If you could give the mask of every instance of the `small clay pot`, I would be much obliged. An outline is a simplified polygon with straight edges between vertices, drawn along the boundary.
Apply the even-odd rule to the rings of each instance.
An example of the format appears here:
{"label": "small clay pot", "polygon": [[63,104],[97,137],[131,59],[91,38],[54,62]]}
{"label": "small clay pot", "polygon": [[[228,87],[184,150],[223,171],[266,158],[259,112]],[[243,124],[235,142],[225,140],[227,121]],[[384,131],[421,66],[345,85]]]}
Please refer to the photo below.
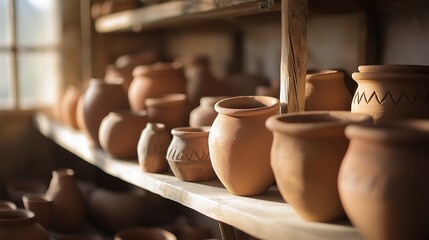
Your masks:
{"label": "small clay pot", "polygon": [[78,129],[77,116],[77,107],[79,99],[82,93],[80,89],[74,86],[71,85],[67,87],[67,88],[62,99],[61,100],[61,118],[63,123],[68,126],[75,129]]}
{"label": "small clay pot", "polygon": [[272,134],[265,126],[265,121],[270,117],[279,113],[280,103],[278,99],[272,97],[260,96],[244,96],[228,98],[217,102],[214,109],[219,113],[214,122],[210,131],[209,138],[210,157],[215,171],[220,180],[230,193],[243,196],[258,195],[265,193],[274,182],[274,177],[270,162],[270,152],[272,140]]}
{"label": "small clay pot", "polygon": [[344,134],[345,127],[350,124],[372,123],[371,117],[367,115],[341,111],[316,111],[310,112],[289,113],[271,117],[267,120],[266,125],[273,133],[274,139],[271,151],[271,164],[279,190],[284,200],[290,204],[304,220],[323,222],[330,222],[344,218],[345,216],[340,200],[337,188],[337,182],[338,172],[343,158],[348,146],[348,140]]}
{"label": "small clay pot", "polygon": [[429,154],[429,120],[411,120],[392,123],[382,123],[371,126],[350,126],[346,128],[345,134],[350,140],[350,144],[341,167],[338,182],[340,196],[345,210],[351,221],[360,231],[365,239],[373,240],[428,239],[429,235],[429,192],[426,184],[429,180],[428,170],[429,166],[428,158]]}
{"label": "small clay pot", "polygon": [[217,102],[226,98],[228,98],[224,96],[219,96],[215,97],[202,97],[200,100],[200,106],[199,106],[191,111],[190,116],[189,125],[192,127],[207,126],[211,126],[213,122],[217,115],[217,112],[215,111],[214,106]]}
{"label": "small clay pot", "polygon": [[23,207],[22,203],[22,199],[24,195],[29,194],[42,194],[46,192],[47,188],[48,187],[46,183],[41,180],[37,179],[29,178],[25,178],[21,179],[15,179],[7,181],[5,185],[6,189],[6,191],[7,199],[11,201],[19,207]]}
{"label": "small clay pot", "polygon": [[135,228],[129,228],[123,229],[115,234],[114,239],[115,240],[133,240],[137,239],[154,240],[177,240],[177,238],[171,233],[163,229],[157,228],[156,228],[155,228],[133,227]]}
{"label": "small clay pot", "polygon": [[27,210],[19,209],[17,210],[0,210],[0,239],[15,240],[22,240],[26,239],[37,240],[49,240],[49,236],[45,229],[36,223],[34,213]]}
{"label": "small clay pot", "polygon": [[139,139],[141,133],[148,121],[148,117],[146,112],[135,113],[129,110],[124,111],[118,111],[109,113],[103,120],[100,125],[99,136],[101,147],[114,158],[123,159],[137,159],[137,146]]}
{"label": "small clay pot", "polygon": [[165,124],[166,128],[170,130],[177,127],[182,127],[188,125],[189,111],[185,94],[169,94],[165,95],[161,95],[157,97],[149,98],[145,100],[146,110],[148,114],[149,120],[151,122],[161,123]]}
{"label": "small clay pot", "polygon": [[9,201],[1,200],[0,203],[0,210],[16,210],[17,208],[16,204],[13,204],[15,203]]}
{"label": "small clay pot", "polygon": [[182,127],[180,128],[175,128],[171,131],[173,138],[168,148],[166,157],[171,168],[175,176],[180,179],[186,181],[191,181],[195,182],[212,180],[216,176],[213,169],[210,158],[208,144],[208,138],[210,127]]}
{"label": "small clay pot", "polygon": [[53,203],[52,198],[44,194],[28,194],[24,195],[22,200],[24,204],[25,209],[31,211],[35,214],[36,222],[38,223],[47,230],[51,229],[52,224],[53,212]]}
{"label": "small clay pot", "polygon": [[137,147],[137,152],[138,156],[139,164],[143,172],[158,173],[165,172],[168,168],[168,164],[166,159],[166,155],[168,147],[171,141],[171,137],[164,124],[158,123],[147,123],[141,134]]}

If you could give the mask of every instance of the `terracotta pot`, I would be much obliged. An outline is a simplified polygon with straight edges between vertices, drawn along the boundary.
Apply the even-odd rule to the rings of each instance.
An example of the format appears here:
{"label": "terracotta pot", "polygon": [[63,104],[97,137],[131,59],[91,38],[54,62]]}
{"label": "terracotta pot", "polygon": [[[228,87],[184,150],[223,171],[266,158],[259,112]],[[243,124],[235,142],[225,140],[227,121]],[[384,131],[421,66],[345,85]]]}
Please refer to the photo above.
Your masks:
{"label": "terracotta pot", "polygon": [[217,113],[214,108],[214,106],[217,102],[226,98],[228,98],[224,96],[219,96],[215,97],[202,97],[200,100],[200,106],[196,108],[191,111],[190,116],[189,124],[191,127],[206,126],[211,126],[213,122],[217,115]]}
{"label": "terracotta pot", "polygon": [[115,240],[132,240],[136,239],[155,240],[176,240],[177,238],[171,233],[165,230],[158,228],[149,228],[139,227],[135,227],[133,228],[129,228],[123,229],[115,234],[114,239]]}
{"label": "terracotta pot", "polygon": [[215,110],[219,113],[212,126],[209,136],[210,157],[216,174],[225,187],[233,194],[246,196],[253,195],[259,195],[265,193],[274,181],[274,176],[270,164],[270,151],[272,140],[272,135],[269,130],[265,127],[265,120],[270,117],[279,113],[280,103],[278,99],[270,97],[260,96],[244,96],[224,99],[216,103]]}
{"label": "terracotta pot", "polygon": [[306,76],[305,99],[305,111],[335,110],[344,110],[349,111],[351,103],[351,95],[344,82],[344,73],[334,70],[328,70],[324,71],[319,71],[308,73]]}
{"label": "terracotta pot", "polygon": [[16,210],[17,208],[17,207],[14,203],[9,201],[1,200],[0,203],[0,210]]}
{"label": "terracotta pot", "polygon": [[49,236],[47,232],[39,225],[35,221],[35,217],[33,213],[27,210],[18,209],[20,210],[0,210],[0,239],[15,240],[22,240],[26,239],[37,240],[49,240]]}
{"label": "terracotta pot", "polygon": [[36,222],[40,224],[41,226],[47,230],[51,229],[52,224],[53,212],[53,203],[52,198],[43,194],[27,194],[25,195],[24,195],[22,200],[24,204],[25,209],[32,211],[35,215]]}
{"label": "terracotta pot", "polygon": [[99,129],[102,120],[112,111],[124,110],[129,109],[128,99],[126,93],[122,88],[120,84],[108,84],[99,79],[91,79],[87,90],[84,95],[83,104],[83,109],[84,131],[88,135],[90,142],[93,146],[98,146],[100,145],[98,137]]}
{"label": "terracotta pot", "polygon": [[23,207],[22,198],[24,195],[33,193],[40,194],[45,193],[47,189],[47,184],[41,180],[39,179],[28,178],[25,178],[21,179],[15,179],[7,181],[5,185],[6,189],[6,191],[7,199],[11,201],[19,207]]}
{"label": "terracotta pot", "polygon": [[182,127],[173,129],[172,132],[173,138],[168,148],[166,157],[171,168],[175,176],[181,180],[197,182],[198,181],[207,181],[215,178],[215,174],[210,159],[208,144],[208,138],[210,127]]}
{"label": "terracotta pot", "polygon": [[53,171],[51,181],[48,189],[46,195],[53,199],[53,229],[62,232],[75,232],[81,229],[86,217],[86,208],[83,196],[78,186],[74,177],[74,171],[71,169],[60,169]]}
{"label": "terracotta pot", "polygon": [[117,111],[109,113],[103,120],[100,125],[99,136],[100,143],[103,149],[113,157],[120,159],[137,159],[137,145],[141,133],[148,121],[148,117],[146,112],[135,113],[129,110]]}
{"label": "terracotta pot", "polygon": [[345,217],[344,211],[341,204],[337,188],[337,179],[340,166],[349,143],[344,134],[345,127],[350,124],[371,123],[372,119],[369,115],[340,111],[315,111],[311,112],[290,113],[274,116],[267,120],[266,125],[273,133],[274,139],[271,151],[271,164],[279,190],[284,200],[290,204],[303,219],[311,221],[328,222],[338,220]]}
{"label": "terracotta pot", "polygon": [[142,66],[137,66],[133,71],[134,78],[128,90],[128,95],[132,110],[137,112],[146,109],[145,100],[148,98],[173,93],[186,93],[186,81],[184,76],[183,69],[178,63],[157,63],[152,65]]}
{"label": "terracotta pot", "polygon": [[340,196],[345,209],[351,221],[360,231],[365,239],[389,240],[404,239],[428,239],[429,235],[429,192],[425,183],[429,182],[429,176],[427,172],[429,165],[428,159],[429,153],[429,121],[413,121],[401,122],[371,126],[349,126],[346,130],[346,135],[350,140],[350,145],[341,167],[338,182]]}
{"label": "terracotta pot", "polygon": [[166,95],[161,95],[157,97],[149,98],[145,100],[145,103],[149,119],[150,122],[163,123],[168,130],[178,127],[188,126],[189,110],[185,94],[168,94]]}
{"label": "terracotta pot", "polygon": [[375,122],[381,122],[391,120],[418,118],[429,118],[429,110],[428,106],[429,100],[429,76],[428,67],[422,66],[398,66],[390,65],[388,66],[363,66],[359,67],[360,73],[353,73],[352,77],[358,83],[358,87],[354,95],[352,103],[352,111],[369,114],[373,116]]}
{"label": "terracotta pot", "polygon": [[158,123],[148,123],[144,129],[141,134],[137,147],[137,152],[138,156],[139,164],[143,172],[158,173],[165,172],[168,168],[168,164],[166,159],[166,155],[169,144],[171,141],[171,137],[164,124]]}
{"label": "terracotta pot", "polygon": [[77,109],[78,101],[81,95],[82,94],[80,89],[74,86],[69,85],[67,88],[61,101],[61,116],[62,122],[66,125],[75,129],[78,129],[77,118]]}

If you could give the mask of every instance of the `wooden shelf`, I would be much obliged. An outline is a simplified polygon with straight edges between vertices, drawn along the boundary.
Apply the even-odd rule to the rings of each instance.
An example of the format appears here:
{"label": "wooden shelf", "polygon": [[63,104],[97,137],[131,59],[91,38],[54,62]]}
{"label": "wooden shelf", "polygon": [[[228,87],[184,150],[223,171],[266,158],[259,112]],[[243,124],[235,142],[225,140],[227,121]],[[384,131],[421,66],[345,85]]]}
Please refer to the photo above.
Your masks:
{"label": "wooden shelf", "polygon": [[106,154],[102,149],[89,147],[87,138],[81,133],[59,124],[54,121],[46,115],[39,113],[35,116],[35,126],[43,135],[49,138],[64,148],[107,173],[116,177],[166,198],[182,204],[218,221],[223,222],[246,232],[258,238],[265,239],[279,240],[288,239],[315,239],[319,240],[326,239],[361,239],[360,235],[356,229],[347,223],[329,224],[308,222],[300,219],[290,205],[283,201],[275,185],[265,195],[254,197],[242,197],[229,194],[218,180],[200,183],[183,182],[170,174],[155,174],[145,173],[140,170],[137,161],[128,161],[113,159]]}
{"label": "wooden shelf", "polygon": [[231,19],[243,16],[259,15],[263,13],[280,12],[280,0],[275,0],[272,6],[266,4],[270,1],[264,0],[193,0],[191,1],[173,1],[121,12],[115,13],[101,17],[96,20],[95,27],[97,31],[101,33],[132,30],[137,31],[162,27],[182,25],[186,23],[206,21],[216,19]]}

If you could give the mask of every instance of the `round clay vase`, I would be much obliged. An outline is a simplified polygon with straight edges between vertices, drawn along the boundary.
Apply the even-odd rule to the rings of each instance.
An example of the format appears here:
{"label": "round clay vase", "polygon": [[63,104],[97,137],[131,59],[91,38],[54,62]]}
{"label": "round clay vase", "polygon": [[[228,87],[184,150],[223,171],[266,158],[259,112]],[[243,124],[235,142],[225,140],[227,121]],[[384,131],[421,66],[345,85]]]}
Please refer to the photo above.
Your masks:
{"label": "round clay vase", "polygon": [[115,240],[134,240],[138,239],[151,240],[177,240],[177,238],[172,233],[167,231],[163,229],[157,228],[156,228],[135,227],[131,228],[126,228],[119,231],[115,234],[114,239]]}
{"label": "round clay vase", "polygon": [[168,148],[166,157],[171,168],[175,176],[181,180],[186,181],[191,181],[195,182],[213,180],[216,176],[213,169],[209,154],[208,139],[210,127],[181,127],[179,128],[175,128],[171,131],[173,138]]}
{"label": "round clay vase", "polygon": [[36,222],[40,224],[43,228],[47,230],[51,229],[53,213],[53,203],[52,198],[44,194],[28,194],[24,195],[22,200],[24,204],[25,209],[31,211],[35,214]]}
{"label": "round clay vase", "polygon": [[171,141],[171,137],[164,124],[158,123],[147,123],[146,127],[142,131],[137,147],[137,151],[139,163],[142,171],[152,173],[159,173],[164,172],[168,170],[168,165],[166,157],[168,146]]}
{"label": "round clay vase", "polygon": [[228,98],[224,96],[219,96],[215,97],[202,97],[200,100],[200,105],[196,108],[191,111],[190,116],[189,125],[192,127],[206,126],[210,126],[214,123],[213,122],[217,115],[217,113],[214,108],[214,106],[217,102],[226,98]]}
{"label": "round clay vase", "polygon": [[2,200],[0,200],[0,210],[16,210],[17,208],[16,204],[13,203],[13,202]]}
{"label": "round clay vase", "polygon": [[271,164],[279,190],[284,200],[290,204],[303,219],[311,221],[324,222],[330,222],[344,218],[345,216],[340,200],[337,188],[337,180],[339,169],[348,146],[349,141],[344,134],[345,127],[350,124],[372,123],[371,116],[343,111],[311,111],[309,112],[291,113],[283,114],[269,118],[266,123],[267,127],[273,132],[274,139],[271,151]]}
{"label": "round clay vase", "polygon": [[123,159],[137,159],[137,146],[141,132],[145,127],[148,121],[148,117],[145,111],[138,113],[133,112],[129,110],[120,111],[110,112],[101,122],[99,133],[100,144],[102,148],[114,158]]}
{"label": "round clay vase", "polygon": [[136,112],[146,109],[145,100],[148,98],[173,93],[186,93],[186,78],[185,80],[183,69],[181,65],[176,63],[158,63],[150,65],[134,67],[133,74],[134,78],[128,90],[128,96],[132,110]]}
{"label": "round clay vase", "polygon": [[168,130],[178,127],[188,126],[189,110],[187,103],[187,99],[185,94],[168,94],[155,97],[149,98],[145,100],[146,109],[150,122],[161,123],[165,124],[165,125]]}
{"label": "round clay vase", "polygon": [[350,144],[341,167],[338,182],[340,196],[346,212],[354,226],[358,228],[365,239],[372,240],[423,239],[429,239],[429,192],[426,184],[429,180],[428,170],[429,166],[428,158],[429,154],[429,120],[411,120],[393,123],[383,123],[372,126],[350,126],[346,128],[346,135],[350,140]]}
{"label": "round clay vase", "polygon": [[352,112],[357,112],[369,114],[373,116],[375,123],[392,120],[419,118],[429,118],[429,109],[428,105],[429,101],[429,66],[424,66],[390,65],[382,66],[362,66],[358,68],[360,72],[352,74],[353,79],[358,83],[358,87],[354,95],[351,108]]}
{"label": "round clay vase", "polygon": [[212,126],[209,136],[210,157],[217,176],[230,193],[244,196],[259,195],[265,193],[274,182],[274,176],[270,164],[270,151],[273,137],[271,133],[265,126],[265,121],[270,117],[279,113],[280,103],[278,99],[272,97],[262,96],[243,96],[224,99],[216,103],[215,110],[219,113]]}
{"label": "round clay vase", "polygon": [[74,86],[71,85],[67,87],[67,88],[62,99],[61,100],[61,116],[62,122],[66,125],[75,129],[78,129],[77,116],[77,107],[79,99],[82,93],[80,89]]}
{"label": "round clay vase", "polygon": [[54,171],[53,170],[51,182],[48,189],[46,195],[52,199],[53,205],[53,229],[62,232],[75,232],[81,230],[87,214],[84,198],[78,186],[74,176],[74,171],[71,169],[59,169]]}
{"label": "round clay vase", "polygon": [[36,240],[49,240],[49,236],[45,229],[36,223],[34,213],[27,210],[19,209],[17,210],[0,210],[0,239],[11,240],[23,240],[27,239]]}
{"label": "round clay vase", "polygon": [[349,111],[350,109],[351,101],[352,97],[344,82],[344,73],[339,71],[333,70],[328,70],[324,71],[312,72],[306,75],[305,98],[305,111],[319,111],[323,110],[336,111],[342,111],[340,110]]}
{"label": "round clay vase", "polygon": [[99,79],[91,79],[87,90],[84,95],[83,104],[83,118],[85,127],[84,132],[86,132],[89,138],[91,145],[96,146],[100,145],[98,137],[100,125],[103,119],[112,111],[125,110],[129,109],[129,105],[127,95],[120,84],[111,84],[105,83]]}

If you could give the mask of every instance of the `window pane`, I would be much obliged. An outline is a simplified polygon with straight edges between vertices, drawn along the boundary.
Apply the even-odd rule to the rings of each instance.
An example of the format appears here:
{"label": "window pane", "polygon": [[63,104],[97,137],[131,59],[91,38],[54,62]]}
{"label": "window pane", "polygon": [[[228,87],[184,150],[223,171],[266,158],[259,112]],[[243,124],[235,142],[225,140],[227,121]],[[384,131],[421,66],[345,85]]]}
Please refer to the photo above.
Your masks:
{"label": "window pane", "polygon": [[52,45],[58,43],[59,37],[59,24],[60,22],[58,16],[59,12],[58,7],[59,0],[20,0],[16,1],[17,15],[17,42],[19,46],[49,45]]}
{"label": "window pane", "polygon": [[19,89],[21,108],[27,108],[51,105],[54,103],[58,88],[58,85],[60,81],[59,76],[59,55],[54,51],[47,52],[31,52],[19,53],[18,58]]}
{"label": "window pane", "polygon": [[11,80],[11,76],[10,71],[11,67],[10,60],[10,56],[6,53],[0,53],[0,108],[8,108],[12,107]]}
{"label": "window pane", "polygon": [[[4,46],[10,43],[9,36],[9,21],[8,16],[9,18],[8,11],[8,3],[7,5],[8,0],[0,0],[0,46]],[[0,67],[1,69],[1,65]]]}

